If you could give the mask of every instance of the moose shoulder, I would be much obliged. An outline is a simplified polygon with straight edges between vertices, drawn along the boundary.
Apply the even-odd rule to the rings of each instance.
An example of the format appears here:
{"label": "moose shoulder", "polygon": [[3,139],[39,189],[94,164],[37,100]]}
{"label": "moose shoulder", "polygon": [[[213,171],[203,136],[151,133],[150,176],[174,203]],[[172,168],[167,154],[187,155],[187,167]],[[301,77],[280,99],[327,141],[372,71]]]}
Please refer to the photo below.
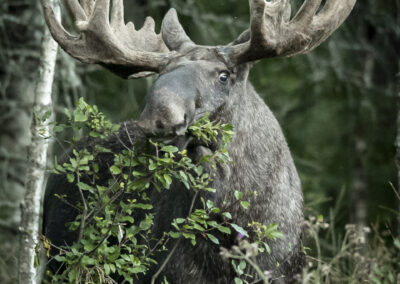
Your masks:
{"label": "moose shoulder", "polygon": [[[188,37],[179,23],[174,9],[169,10],[164,19],[160,36],[154,32],[154,20],[147,18],[143,28],[137,31],[132,23],[124,24],[123,0],[114,0],[110,9],[110,0],[67,0],[81,35],[76,37],[68,33],[57,21],[48,0],[42,0],[47,23],[54,38],[67,53],[85,63],[99,64],[124,78],[138,78],[156,73],[161,74],[147,95],[147,102],[138,122],[130,122],[123,125],[128,135],[121,134],[120,139],[129,144],[130,136],[151,136],[171,138],[184,137],[186,129],[206,113],[216,120],[234,125],[236,134],[228,147],[228,151],[234,162],[223,167],[217,168],[212,186],[217,189],[216,195],[212,197],[217,206],[223,206],[231,213],[235,223],[244,227],[253,220],[266,224],[277,223],[284,237],[271,243],[271,253],[258,255],[257,262],[263,270],[272,270],[277,278],[276,282],[289,282],[293,274],[301,269],[302,258],[300,250],[301,228],[303,217],[303,199],[300,182],[288,147],[279,125],[272,113],[247,80],[252,62],[265,58],[288,56],[305,53],[316,47],[332,34],[350,14],[356,0],[329,0],[320,8],[322,0],[306,0],[295,16],[291,17],[291,8],[288,0],[250,0],[251,28],[243,32],[235,41],[228,45],[215,47],[195,45]],[[163,271],[171,283],[233,283],[235,273],[231,265],[219,256],[219,248],[214,244],[204,241],[195,247],[182,241]],[[53,196],[57,193],[70,192],[70,198],[79,198],[63,179],[53,176],[46,192],[44,232],[55,245],[73,242],[74,237],[62,224],[73,217],[73,210]],[[157,193],[152,196],[156,211],[155,232],[167,231],[172,219],[186,214],[192,200],[184,195],[183,191],[177,187],[161,198]],[[249,210],[233,206],[235,191],[257,191]],[[230,236],[220,242],[227,247],[234,245],[237,238]],[[204,145],[191,145],[191,151],[204,151]],[[150,283],[149,277],[141,282]],[[114,147],[118,148],[117,140]]]}

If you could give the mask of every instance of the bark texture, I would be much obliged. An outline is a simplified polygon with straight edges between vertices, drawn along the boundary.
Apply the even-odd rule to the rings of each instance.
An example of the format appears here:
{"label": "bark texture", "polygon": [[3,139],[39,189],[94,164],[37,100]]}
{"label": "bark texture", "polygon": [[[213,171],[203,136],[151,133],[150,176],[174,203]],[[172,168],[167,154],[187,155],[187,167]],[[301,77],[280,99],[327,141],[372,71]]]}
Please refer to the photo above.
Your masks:
{"label": "bark texture", "polygon": [[20,1],[7,1],[1,4],[2,13],[0,15],[1,19],[0,30],[1,34],[0,41],[0,283],[18,283],[18,272],[20,244],[21,226],[21,218],[22,214],[21,205],[26,195],[26,180],[28,165],[27,160],[29,148],[31,144],[31,128],[33,104],[39,76],[38,71],[41,55],[40,48],[45,26],[43,18],[37,15],[41,14],[40,7],[36,1],[22,0]]}
{"label": "bark texture", "polygon": [[[49,135],[48,119],[43,122],[44,115],[52,111],[52,89],[57,55],[58,45],[53,39],[46,27],[42,44],[39,74],[35,88],[33,107],[33,116],[31,124],[31,143],[28,150],[28,161],[27,165],[25,197],[21,206],[20,242],[19,259],[19,283],[35,283],[40,280],[35,267],[36,247],[38,245],[40,222],[40,211],[44,188],[46,171],[47,153],[50,139],[46,139]],[[60,20],[60,8],[58,0],[53,0],[53,4],[56,15]]]}
{"label": "bark texture", "polygon": [[32,102],[40,53],[38,52],[41,35],[44,26],[44,22],[38,15],[39,10],[36,1],[8,1],[2,4],[3,10],[0,43],[0,182],[0,283],[18,283],[18,261],[19,237],[21,214],[20,205],[25,195],[25,184],[27,152],[30,141],[30,129],[32,110]]}

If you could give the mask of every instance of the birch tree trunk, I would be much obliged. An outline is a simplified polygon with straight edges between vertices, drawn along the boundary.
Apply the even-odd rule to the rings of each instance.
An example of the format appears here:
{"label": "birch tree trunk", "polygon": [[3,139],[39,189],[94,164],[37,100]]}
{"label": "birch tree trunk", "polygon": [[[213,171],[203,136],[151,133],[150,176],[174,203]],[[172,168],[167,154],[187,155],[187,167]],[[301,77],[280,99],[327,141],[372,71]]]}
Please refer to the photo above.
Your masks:
{"label": "birch tree trunk", "polygon": [[[53,39],[46,26],[42,43],[39,75],[35,88],[33,106],[33,116],[31,126],[31,144],[28,150],[28,160],[26,178],[26,189],[24,199],[21,205],[21,223],[19,259],[19,283],[26,284],[40,282],[40,278],[35,267],[35,259],[39,254],[35,251],[39,241],[40,215],[42,200],[44,193],[46,171],[47,155],[49,144],[49,134],[48,119],[44,121],[44,117],[50,118],[52,110],[52,89],[57,55],[58,45]],[[59,20],[61,19],[60,14],[59,0],[53,0],[54,10]]]}
{"label": "birch tree trunk", "polygon": [[30,132],[30,126],[32,118],[32,108],[34,88],[37,76],[38,64],[40,60],[40,43],[44,22],[42,18],[37,16],[39,11],[36,1],[26,0],[17,1],[1,1],[0,50],[0,284],[13,284],[18,283],[18,256],[21,213],[20,206],[25,194],[25,178],[27,167],[27,152],[31,141]]}

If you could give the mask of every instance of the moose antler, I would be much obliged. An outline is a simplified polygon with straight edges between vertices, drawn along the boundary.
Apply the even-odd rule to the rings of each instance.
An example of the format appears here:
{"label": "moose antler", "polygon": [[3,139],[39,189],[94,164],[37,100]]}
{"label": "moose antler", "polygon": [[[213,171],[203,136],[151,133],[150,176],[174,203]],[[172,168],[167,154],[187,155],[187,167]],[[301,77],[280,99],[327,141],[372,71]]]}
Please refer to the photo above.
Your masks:
{"label": "moose antler", "polygon": [[74,36],[67,32],[57,20],[52,9],[49,0],[41,0],[44,8],[45,19],[53,37],[67,53],[85,63],[92,63],[99,64],[109,69],[115,73],[125,78],[130,77],[142,77],[159,71],[173,58],[178,55],[174,51],[170,52],[162,39],[161,35],[155,33],[154,28],[155,24],[153,18],[147,17],[143,27],[137,32],[133,23],[124,24],[124,13],[123,0],[112,0],[111,17],[110,19],[110,0],[66,0],[67,3],[75,19],[75,25],[80,33],[79,36]]}
{"label": "moose antler", "polygon": [[349,15],[355,4],[356,0],[327,0],[324,6],[320,9],[322,0],[306,0],[294,18],[291,20],[291,11],[290,0],[272,0],[267,2],[266,0],[249,0],[250,4],[250,28],[240,35],[235,44],[230,45],[223,47],[218,50],[219,54],[229,63],[235,65],[264,58],[281,57],[285,57],[307,53],[319,45],[337,29]]}

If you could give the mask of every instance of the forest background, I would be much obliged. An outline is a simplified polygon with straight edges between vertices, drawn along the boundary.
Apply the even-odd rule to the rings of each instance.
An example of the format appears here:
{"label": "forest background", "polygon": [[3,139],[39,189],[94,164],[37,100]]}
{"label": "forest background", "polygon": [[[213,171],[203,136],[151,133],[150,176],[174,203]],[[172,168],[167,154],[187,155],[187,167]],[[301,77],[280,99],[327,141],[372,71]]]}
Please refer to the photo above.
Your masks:
{"label": "forest background", "polygon": [[[399,201],[394,193],[398,188],[399,170],[396,166],[396,147],[400,148],[399,82],[400,60],[400,0],[359,0],[348,20],[328,41],[309,54],[292,58],[266,60],[257,64],[251,74],[251,81],[278,119],[284,131],[302,181],[307,215],[323,215],[338,234],[345,234],[345,225],[350,223],[374,227],[376,223],[380,230],[399,231]],[[25,179],[27,150],[30,143],[30,127],[33,115],[32,109],[34,85],[38,77],[39,62],[42,55],[40,48],[45,26],[39,1],[23,0],[1,0],[0,5],[0,244],[9,237],[10,231],[18,232],[20,219],[19,208],[25,192]],[[145,95],[155,78],[125,81],[98,67],[80,64],[61,51],[58,57],[52,96],[55,116],[60,118],[65,107],[72,108],[79,97],[83,97],[91,104],[96,104],[110,118],[115,122],[137,118],[142,110]],[[163,16],[170,7],[176,7],[182,23],[190,37],[198,44],[216,45],[229,43],[249,25],[248,2],[235,0],[214,1],[206,0],[149,0],[125,1],[126,20],[130,20],[140,27],[147,15],[154,17],[159,27]],[[11,245],[0,249],[0,275],[13,274],[1,265],[10,261],[17,253],[17,248]],[[294,7],[299,7],[302,1],[292,1]],[[329,251],[329,244],[327,240],[324,249]],[[397,165],[399,165],[400,155],[397,153]],[[53,162],[50,154],[49,168]],[[54,152],[61,151],[55,145]]]}

